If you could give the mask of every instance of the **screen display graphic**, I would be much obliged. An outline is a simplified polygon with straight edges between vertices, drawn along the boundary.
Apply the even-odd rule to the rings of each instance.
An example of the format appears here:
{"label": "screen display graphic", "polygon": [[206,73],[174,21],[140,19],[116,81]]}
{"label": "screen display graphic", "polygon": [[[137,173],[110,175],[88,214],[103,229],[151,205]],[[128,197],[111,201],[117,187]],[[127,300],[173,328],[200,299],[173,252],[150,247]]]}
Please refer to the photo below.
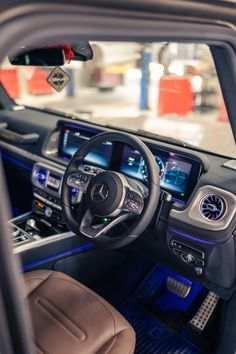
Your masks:
{"label": "screen display graphic", "polygon": [[[61,147],[60,152],[63,157],[71,158],[80,147],[84,143],[90,139],[90,138],[96,134],[90,132],[79,129],[73,128],[63,128],[62,132],[61,143]],[[109,168],[111,158],[112,154],[112,142],[106,142],[99,145],[86,156],[84,161],[91,164],[104,168]]]}
{"label": "screen display graphic", "polygon": [[[160,180],[160,184],[162,188],[168,191],[176,197],[182,199],[180,200],[185,200],[186,195],[186,191],[188,186],[192,168],[192,164],[190,162],[186,162],[184,157],[176,154],[163,151],[158,151],[158,155],[154,152],[154,157],[156,161],[159,170]],[[143,159],[138,151],[135,150],[130,147],[126,146],[124,148],[121,166],[119,171],[129,176],[140,180],[147,181],[147,169]]]}

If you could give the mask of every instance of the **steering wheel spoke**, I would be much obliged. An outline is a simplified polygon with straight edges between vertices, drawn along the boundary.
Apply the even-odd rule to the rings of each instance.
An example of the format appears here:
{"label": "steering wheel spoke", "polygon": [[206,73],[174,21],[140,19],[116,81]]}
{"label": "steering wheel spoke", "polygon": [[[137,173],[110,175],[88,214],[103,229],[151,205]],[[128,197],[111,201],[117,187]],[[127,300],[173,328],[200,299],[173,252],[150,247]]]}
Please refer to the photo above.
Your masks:
{"label": "steering wheel spoke", "polygon": [[126,193],[123,204],[122,209],[122,210],[130,213],[135,215],[139,215],[141,214],[144,207],[144,198],[142,194],[134,190],[129,188]]}
{"label": "steering wheel spoke", "polygon": [[111,220],[108,224],[101,224],[103,223],[97,224],[93,224],[94,219],[94,215],[92,213],[89,209],[87,209],[81,222],[79,230],[80,230],[80,233],[87,237],[92,238],[96,238],[102,235],[104,235],[113,228],[122,222],[126,220],[130,216],[130,212],[124,212],[120,214],[115,218]]}
{"label": "steering wheel spoke", "polygon": [[67,178],[67,184],[69,187],[78,189],[81,192],[86,193],[89,183],[93,175],[83,172],[80,170],[70,174]]}

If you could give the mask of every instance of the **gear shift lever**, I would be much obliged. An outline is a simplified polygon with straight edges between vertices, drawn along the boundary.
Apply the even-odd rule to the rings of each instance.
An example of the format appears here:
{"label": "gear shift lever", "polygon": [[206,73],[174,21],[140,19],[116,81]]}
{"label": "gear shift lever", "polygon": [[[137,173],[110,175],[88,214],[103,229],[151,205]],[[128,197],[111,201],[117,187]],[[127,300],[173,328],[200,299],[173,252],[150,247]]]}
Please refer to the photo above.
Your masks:
{"label": "gear shift lever", "polygon": [[35,219],[29,219],[26,221],[26,225],[34,229],[38,229],[37,228]]}

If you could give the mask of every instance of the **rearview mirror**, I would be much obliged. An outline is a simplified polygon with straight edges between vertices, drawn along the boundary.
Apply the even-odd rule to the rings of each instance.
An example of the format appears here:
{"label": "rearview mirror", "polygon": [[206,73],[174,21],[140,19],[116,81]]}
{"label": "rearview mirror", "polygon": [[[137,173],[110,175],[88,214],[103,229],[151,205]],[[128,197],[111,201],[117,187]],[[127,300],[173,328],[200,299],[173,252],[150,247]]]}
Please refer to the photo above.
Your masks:
{"label": "rearview mirror", "polygon": [[42,48],[38,49],[28,50],[25,52],[13,57],[9,57],[9,60],[12,65],[27,66],[61,66],[65,64],[65,59],[64,50],[61,48]]}
{"label": "rearview mirror", "polygon": [[66,61],[82,61],[84,62],[93,59],[93,51],[91,46],[89,42],[81,42],[77,44],[61,44],[61,46],[57,45],[56,47],[44,47],[33,49],[27,48],[21,49],[21,53],[15,56],[9,57],[9,60],[12,65],[25,66],[53,66],[51,67],[59,66],[63,66]]}

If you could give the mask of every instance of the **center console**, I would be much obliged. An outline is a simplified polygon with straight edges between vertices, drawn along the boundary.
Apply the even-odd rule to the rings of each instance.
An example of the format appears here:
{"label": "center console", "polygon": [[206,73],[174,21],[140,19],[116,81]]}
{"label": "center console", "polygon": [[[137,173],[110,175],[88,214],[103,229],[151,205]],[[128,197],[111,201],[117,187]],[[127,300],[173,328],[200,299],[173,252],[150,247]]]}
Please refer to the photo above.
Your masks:
{"label": "center console", "polygon": [[[17,247],[31,243],[35,241],[44,240],[48,242],[49,236],[53,242],[52,236],[68,237],[73,234],[69,231],[63,219],[61,200],[61,186],[65,168],[54,167],[44,163],[35,163],[33,167],[31,178],[33,189],[32,210],[28,213],[19,216],[13,219],[8,223],[11,230],[13,242],[13,247]],[[79,167],[79,171],[88,173],[95,175],[103,170],[98,167],[83,164]],[[77,204],[81,201],[82,195],[77,188],[73,187],[71,190],[71,200],[72,204]]]}
{"label": "center console", "polygon": [[[33,192],[32,209],[30,212],[19,216],[13,219],[8,223],[12,234],[13,246],[17,247],[48,238],[50,236],[64,234],[68,233],[68,229],[64,222],[62,214],[62,208],[60,199],[61,185],[64,172],[63,168],[59,169],[42,163],[36,163],[33,168],[32,175]],[[73,190],[72,200],[76,199],[79,191]]]}
{"label": "center console", "polygon": [[64,223],[62,215],[62,208],[60,198],[61,186],[64,170],[56,168],[42,164],[36,163],[34,166],[32,174],[33,194],[32,208],[33,212],[51,222],[57,225],[58,228],[64,228]]}

